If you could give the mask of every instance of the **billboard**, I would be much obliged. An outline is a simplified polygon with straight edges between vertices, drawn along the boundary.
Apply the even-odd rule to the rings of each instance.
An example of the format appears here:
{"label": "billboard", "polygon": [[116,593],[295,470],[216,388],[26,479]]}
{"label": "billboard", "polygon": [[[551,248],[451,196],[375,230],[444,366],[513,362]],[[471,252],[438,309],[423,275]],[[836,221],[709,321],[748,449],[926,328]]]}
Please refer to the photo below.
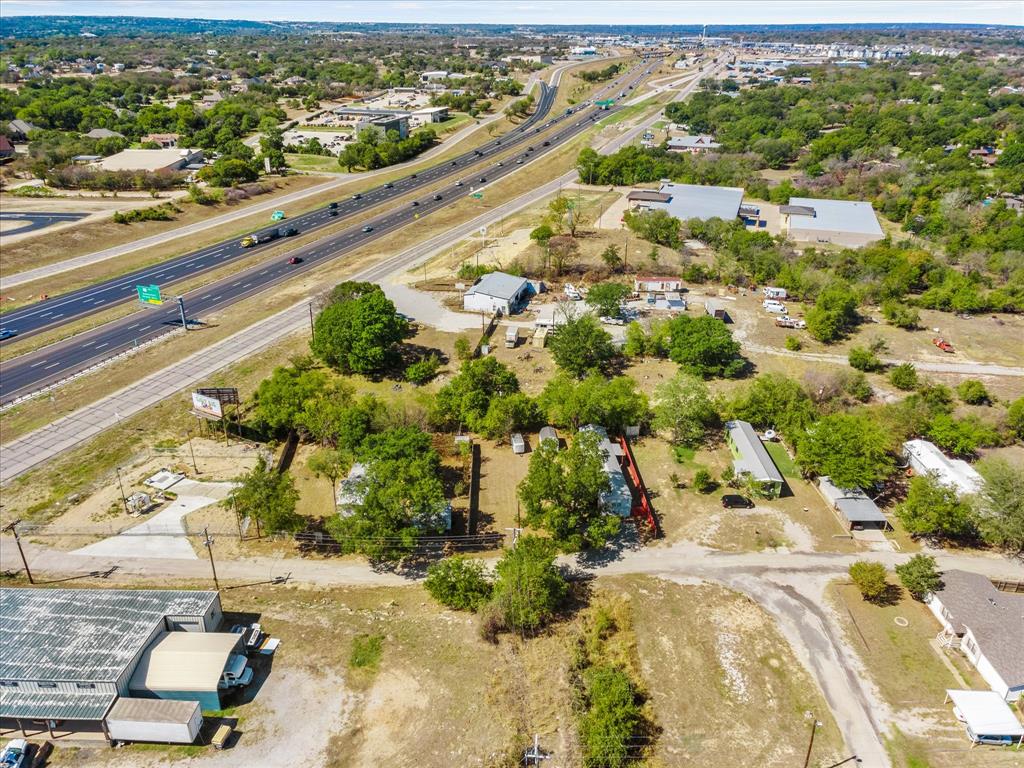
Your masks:
{"label": "billboard", "polygon": [[161,305],[163,302],[161,295],[159,285],[152,285],[137,285],[136,288],[138,295],[139,301],[146,304]]}
{"label": "billboard", "polygon": [[229,387],[217,387],[213,388],[199,388],[195,391],[199,394],[219,400],[221,404],[239,404],[240,402],[237,388]]}
{"label": "billboard", "polygon": [[219,419],[223,418],[223,413],[221,401],[213,397],[201,394],[197,392],[192,392],[193,409],[196,413]]}

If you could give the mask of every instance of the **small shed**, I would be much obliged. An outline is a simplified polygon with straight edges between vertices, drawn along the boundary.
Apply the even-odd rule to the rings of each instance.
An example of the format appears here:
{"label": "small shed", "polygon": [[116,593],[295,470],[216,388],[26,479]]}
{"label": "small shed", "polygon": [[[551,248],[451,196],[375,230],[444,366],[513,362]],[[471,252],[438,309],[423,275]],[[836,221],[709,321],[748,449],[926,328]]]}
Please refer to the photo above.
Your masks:
{"label": "small shed", "polygon": [[822,495],[844,520],[849,528],[872,528],[885,529],[889,527],[888,521],[884,514],[870,498],[859,488],[840,488],[833,484],[828,476],[821,476],[818,481],[819,489]]}
{"label": "small shed", "polygon": [[705,311],[707,315],[723,321],[724,322],[729,322],[729,316],[727,311],[723,305],[716,301],[709,299],[705,301]]}
{"label": "small shed", "polygon": [[534,348],[543,349],[546,345],[547,338],[549,330],[547,327],[538,327],[534,332],[531,343]]}
{"label": "small shed", "polygon": [[518,455],[526,453],[526,443],[521,433],[514,433],[511,437],[511,445],[514,453]]}
{"label": "small shed", "polygon": [[505,344],[506,348],[514,349],[518,343],[518,328],[514,326],[509,326],[505,332]]}
{"label": "small shed", "polygon": [[965,724],[968,736],[973,743],[1016,745],[1018,749],[1024,742],[1024,727],[1014,714],[1009,706],[998,693],[991,691],[959,690],[947,690],[946,702],[952,701],[957,718]]}
{"label": "small shed", "polygon": [[539,434],[539,441],[542,445],[546,441],[553,441],[557,448],[559,445],[559,440],[556,429],[550,425],[542,428]]}

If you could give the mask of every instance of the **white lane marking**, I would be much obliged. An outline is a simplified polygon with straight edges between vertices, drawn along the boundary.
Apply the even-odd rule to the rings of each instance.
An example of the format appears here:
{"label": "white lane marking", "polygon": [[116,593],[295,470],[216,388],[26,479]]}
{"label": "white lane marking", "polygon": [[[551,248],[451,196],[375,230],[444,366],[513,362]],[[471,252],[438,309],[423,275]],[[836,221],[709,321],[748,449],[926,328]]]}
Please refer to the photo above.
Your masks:
{"label": "white lane marking", "polygon": [[105,342],[104,344],[95,346],[95,349],[98,350],[103,348],[109,346],[109,342]]}
{"label": "white lane marking", "polygon": [[134,324],[129,326],[128,325],[126,329],[131,329],[139,326],[140,324],[141,323],[136,323]]}
{"label": "white lane marking", "polygon": [[45,367],[44,370],[47,370],[55,367],[59,365],[59,361]]}
{"label": "white lane marking", "polygon": [[32,368],[39,366],[48,361],[44,359],[30,365],[31,369]]}

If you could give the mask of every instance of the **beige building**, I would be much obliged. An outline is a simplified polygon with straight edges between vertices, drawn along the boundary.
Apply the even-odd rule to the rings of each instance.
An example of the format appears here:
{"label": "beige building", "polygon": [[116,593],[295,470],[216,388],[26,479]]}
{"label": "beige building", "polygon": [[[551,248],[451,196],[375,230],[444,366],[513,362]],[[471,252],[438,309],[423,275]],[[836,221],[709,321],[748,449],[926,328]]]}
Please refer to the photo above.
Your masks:
{"label": "beige building", "polygon": [[779,207],[782,220],[782,229],[793,241],[809,243],[829,243],[852,248],[861,247],[882,239],[884,234],[870,202],[860,201],[830,200],[793,197],[788,204]]}
{"label": "beige building", "polygon": [[159,172],[164,171],[171,172],[185,169],[189,165],[201,163],[203,159],[203,151],[199,149],[129,149],[104,158],[95,164],[97,168],[109,171],[136,171]]}

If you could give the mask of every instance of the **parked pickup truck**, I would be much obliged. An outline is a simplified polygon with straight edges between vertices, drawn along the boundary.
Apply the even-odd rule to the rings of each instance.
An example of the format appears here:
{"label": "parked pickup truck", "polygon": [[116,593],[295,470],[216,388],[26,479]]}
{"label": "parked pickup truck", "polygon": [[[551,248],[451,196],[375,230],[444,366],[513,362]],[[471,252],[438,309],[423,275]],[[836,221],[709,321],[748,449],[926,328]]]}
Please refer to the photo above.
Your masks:
{"label": "parked pickup truck", "polygon": [[223,689],[229,689],[237,687],[243,687],[251,683],[253,676],[253,670],[248,665],[248,660],[244,654],[229,654],[228,663],[221,675],[221,679],[218,684],[218,688]]}
{"label": "parked pickup truck", "polygon": [[786,316],[785,316],[775,318],[775,325],[779,327],[797,329],[802,329],[806,328],[806,323],[804,320]]}
{"label": "parked pickup truck", "polygon": [[250,234],[242,239],[240,243],[242,247],[250,247],[276,239],[282,235],[279,229],[272,229]]}

